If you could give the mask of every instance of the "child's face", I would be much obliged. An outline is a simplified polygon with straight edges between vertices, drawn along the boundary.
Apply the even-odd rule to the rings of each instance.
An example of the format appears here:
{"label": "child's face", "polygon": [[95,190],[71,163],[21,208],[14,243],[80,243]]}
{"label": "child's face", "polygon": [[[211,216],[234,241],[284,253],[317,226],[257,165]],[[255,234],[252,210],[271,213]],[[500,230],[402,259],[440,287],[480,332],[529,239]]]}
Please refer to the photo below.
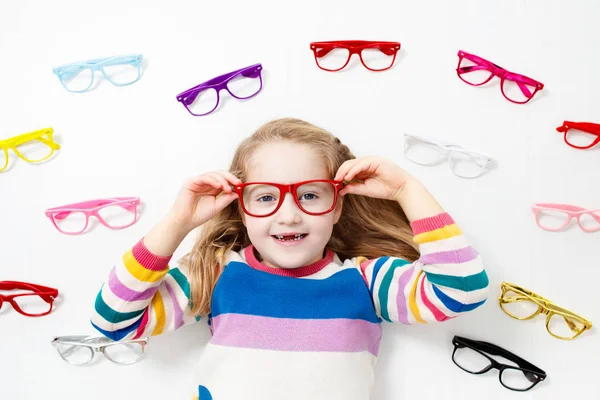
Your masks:
{"label": "child's face", "polygon": [[[250,240],[261,256],[264,264],[272,267],[288,269],[296,268],[316,262],[323,258],[323,251],[331,236],[334,224],[340,219],[343,199],[339,198],[334,210],[327,214],[315,216],[304,213],[295,203],[291,193],[287,193],[279,210],[271,216],[259,218],[243,214],[242,218],[247,229]],[[282,184],[291,184],[303,181],[318,179],[331,179],[318,153],[311,146],[288,142],[277,142],[260,146],[253,155],[248,169],[246,182],[270,182]],[[302,239],[293,241],[282,241],[273,235],[294,234],[307,234]]]}

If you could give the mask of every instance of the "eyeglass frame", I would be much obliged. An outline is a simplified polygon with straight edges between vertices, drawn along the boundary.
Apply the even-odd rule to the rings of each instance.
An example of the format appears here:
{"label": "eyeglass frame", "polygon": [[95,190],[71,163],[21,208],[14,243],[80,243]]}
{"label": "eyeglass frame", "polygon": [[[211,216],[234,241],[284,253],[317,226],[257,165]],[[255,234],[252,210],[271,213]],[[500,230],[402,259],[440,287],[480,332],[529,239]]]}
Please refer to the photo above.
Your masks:
{"label": "eyeglass frame", "polygon": [[[148,337],[142,338],[117,341],[113,341],[105,337],[99,336],[98,337],[83,335],[72,335],[70,336],[59,336],[52,339],[51,343],[57,350],[62,359],[70,365],[80,366],[88,364],[93,361],[97,353],[102,353],[105,358],[118,365],[131,365],[140,361],[145,356],[145,348],[148,341]],[[137,343],[141,344],[142,351],[140,357],[131,363],[126,363],[118,362],[110,358],[104,351],[107,347],[118,345],[128,344],[131,343]],[[81,347],[85,347],[89,349],[91,353],[91,357],[87,362],[80,364],[71,363],[65,358],[58,348],[58,344],[64,344]],[[84,341],[87,339],[91,340],[88,342]]]}
{"label": "eyeglass frame", "polygon": [[[411,161],[419,165],[430,166],[435,165],[441,161],[448,161],[450,170],[456,176],[466,179],[474,179],[480,177],[487,166],[493,163],[494,159],[490,156],[484,153],[474,151],[466,149],[458,145],[450,144],[445,144],[442,142],[432,138],[422,135],[404,132],[404,156]],[[414,138],[439,147],[443,152],[443,154],[431,163],[424,163],[418,162],[407,156],[407,152],[409,147],[406,138]],[[469,155],[481,157],[485,162],[476,176],[470,177],[457,174],[452,167],[451,157],[450,156],[452,152],[456,152]],[[445,160],[442,159],[446,156]]]}
{"label": "eyeglass frame", "polygon": [[[376,73],[390,69],[394,64],[397,54],[401,47],[401,42],[379,41],[351,40],[340,40],[338,41],[327,41],[311,42],[310,47],[314,55],[315,61],[320,69],[330,72],[336,72],[346,68],[353,54],[358,54],[361,62],[365,68]],[[347,60],[343,66],[338,69],[328,69],[321,66],[318,61],[319,56],[317,54],[319,46],[323,48],[331,47],[322,57],[324,57],[331,49],[340,48],[345,49],[349,51]],[[393,56],[390,66],[382,69],[374,69],[367,66],[362,57],[362,50],[370,48],[375,48],[389,56]],[[391,54],[387,54],[382,48],[383,46],[387,50],[391,50]]]}
{"label": "eyeglass frame", "polygon": [[[559,132],[564,132],[564,140],[566,144],[576,149],[582,150],[591,148],[600,143],[600,124],[587,122],[580,122],[564,121],[562,125],[555,129]],[[568,132],[570,129],[579,130],[586,133],[598,136],[590,145],[586,146],[578,146],[571,143],[567,140]]]}
{"label": "eyeglass frame", "polygon": [[[453,362],[461,369],[466,372],[477,375],[486,373],[493,369],[499,369],[499,381],[504,387],[510,390],[523,392],[529,390],[535,386],[540,382],[546,379],[547,373],[529,362],[509,351],[491,343],[474,340],[455,335],[452,341],[454,348],[452,355]],[[468,348],[487,358],[490,362],[489,366],[478,372],[469,371],[461,366],[455,359],[455,354],[459,348]],[[535,376],[535,381],[528,389],[519,389],[508,386],[502,381],[502,373],[508,369],[522,371],[527,380],[531,381],[527,374]],[[499,362],[484,353],[495,355],[509,360],[519,365],[517,367]]]}
{"label": "eyeglass frame", "polygon": [[[28,293],[20,293],[8,295],[0,294],[0,310],[5,302],[10,303],[14,310],[25,316],[32,317],[39,317],[47,315],[53,310],[54,300],[58,297],[59,293],[57,289],[52,288],[32,283],[15,281],[0,281],[0,290],[28,290],[32,292]],[[13,299],[17,297],[30,296],[32,295],[37,295],[50,305],[48,311],[43,313],[33,314],[28,313],[21,309],[17,302]]]}
{"label": "eyeglass frame", "polygon": [[[592,210],[594,209],[587,209],[577,206],[564,204],[544,203],[535,203],[532,207],[538,227],[547,231],[554,232],[561,231],[570,223],[573,218],[576,218],[578,225],[583,231],[588,233],[600,230],[600,219],[600,215],[596,216],[594,213],[600,213],[600,209]],[[564,224],[558,228],[553,229],[542,226],[539,216],[541,210],[552,210],[561,212],[567,214]],[[580,216],[585,214],[590,214],[599,224],[598,228],[592,229],[585,229],[581,223]]]}
{"label": "eyeglass frame", "polygon": [[[460,50],[458,52],[459,61],[456,70],[458,77],[464,82],[472,86],[481,86],[489,82],[493,77],[497,77],[501,79],[500,89],[503,95],[507,100],[517,104],[524,104],[530,101],[538,91],[544,89],[544,84],[524,75],[509,71],[498,65],[476,55]],[[474,67],[475,66],[461,67],[460,65],[463,58],[464,58],[487,70],[492,74],[484,81],[478,84],[471,83],[461,77],[461,69]],[[527,100],[521,102],[510,99],[504,91],[504,81],[507,79],[515,82]],[[529,93],[529,89],[523,86],[525,84],[536,87],[534,91],[529,97],[525,92],[526,89]]]}
{"label": "eyeglass frame", "polygon": [[[0,172],[4,171],[9,166],[8,150],[12,150],[21,159],[29,163],[36,163],[44,161],[50,158],[56,150],[59,150],[61,146],[52,139],[54,132],[53,128],[49,127],[18,135],[4,140],[0,140],[0,148],[4,154],[6,163],[4,167],[0,168]],[[36,140],[41,142],[51,148],[50,154],[43,158],[38,160],[31,160],[24,156],[16,147],[25,143],[31,142]],[[42,138],[45,134],[49,139]]]}
{"label": "eyeglass frame", "polygon": [[[499,306],[506,314],[515,319],[520,320],[529,320],[534,318],[540,314],[546,314],[546,328],[548,333],[554,337],[563,340],[572,340],[576,338],[586,331],[592,329],[592,322],[571,311],[557,305],[551,301],[529,290],[508,282],[501,282],[501,288],[502,292],[499,298]],[[528,317],[519,317],[512,314],[502,306],[504,297],[508,291],[512,291],[518,294],[524,295],[527,299],[538,305],[538,310]],[[551,332],[549,326],[550,321],[553,315],[557,315],[574,319],[581,323],[584,327],[571,338],[567,338],[556,335]],[[512,301],[504,301],[504,303],[511,303],[519,300]]]}
{"label": "eyeglass frame", "polygon": [[[281,184],[270,182],[248,182],[233,186],[233,191],[238,194],[239,199],[243,212],[248,215],[253,217],[260,218],[268,217],[274,214],[279,210],[285,199],[287,193],[291,194],[295,203],[301,211],[309,215],[316,216],[327,214],[334,210],[339,196],[339,192],[345,185],[343,181],[330,180],[326,179],[317,179],[298,182],[293,184]],[[326,211],[317,213],[309,212],[302,207],[297,197],[297,188],[305,184],[314,183],[319,182],[331,183],[334,188],[334,198],[332,206]],[[280,192],[278,203],[274,210],[265,215],[258,215],[250,213],[245,206],[243,198],[243,192],[244,188],[253,185],[270,185],[278,188]]]}
{"label": "eyeglass frame", "polygon": [[[204,116],[210,114],[216,110],[220,102],[220,91],[224,89],[233,97],[239,100],[247,100],[259,94],[263,86],[262,74],[261,72],[263,68],[261,63],[257,63],[216,77],[184,91],[180,93],[176,96],[177,101],[181,102],[191,115],[196,116]],[[240,75],[250,78],[243,73],[257,73],[260,81],[260,86],[256,93],[246,97],[240,97],[233,94],[227,85],[232,79]],[[213,109],[205,113],[199,114],[195,114],[188,106],[192,104],[199,93],[209,89],[214,89],[216,93],[217,99],[216,103]]]}
{"label": "eyeglass frame", "polygon": [[[89,218],[93,216],[97,218],[101,224],[113,230],[124,229],[136,223],[138,218],[137,207],[140,203],[140,197],[115,197],[111,198],[97,199],[50,208],[45,211],[45,215],[50,219],[57,230],[63,234],[72,235],[77,235],[83,233],[87,228],[89,224]],[[110,225],[99,215],[98,211],[103,208],[115,205],[121,206],[130,212],[133,207],[134,218],[132,222],[124,226],[116,227]],[[86,216],[86,220],[84,228],[77,232],[68,232],[61,230],[55,220],[61,213],[80,212]]]}
{"label": "eyeglass frame", "polygon": [[[74,93],[82,93],[87,91],[92,87],[94,80],[95,72],[100,71],[104,77],[106,79],[115,86],[121,87],[130,85],[138,81],[141,77],[141,66],[143,55],[141,54],[135,54],[131,55],[124,55],[100,58],[66,64],[53,68],[52,72],[58,77],[63,87],[68,91]],[[123,83],[117,83],[110,79],[103,68],[106,66],[119,65],[127,65],[128,63],[137,67],[138,76],[134,81],[122,84]],[[75,73],[79,73],[82,69],[90,69],[91,73],[91,77],[89,85],[85,89],[79,90],[70,90],[64,82],[63,79],[63,75],[70,73],[69,69],[73,69],[78,67],[81,68]]]}

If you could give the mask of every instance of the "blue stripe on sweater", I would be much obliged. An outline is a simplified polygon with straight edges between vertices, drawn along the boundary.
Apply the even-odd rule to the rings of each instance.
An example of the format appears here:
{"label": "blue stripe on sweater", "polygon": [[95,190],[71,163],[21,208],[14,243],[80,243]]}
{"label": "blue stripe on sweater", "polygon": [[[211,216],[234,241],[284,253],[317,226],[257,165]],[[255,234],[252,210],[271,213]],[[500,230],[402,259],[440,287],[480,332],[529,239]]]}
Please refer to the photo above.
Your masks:
{"label": "blue stripe on sweater", "polygon": [[139,318],[135,323],[130,326],[114,331],[107,331],[100,328],[92,322],[91,325],[103,335],[112,340],[117,341],[121,340],[131,332],[138,328],[143,318]]}
{"label": "blue stripe on sweater", "polygon": [[232,261],[224,269],[218,281],[213,294],[211,308],[212,316],[229,313],[285,318],[312,319],[346,318],[351,319],[360,319],[375,323],[382,322],[375,312],[371,296],[359,271],[354,268],[342,270],[325,279],[311,279],[284,277],[253,269],[245,263]]}
{"label": "blue stripe on sweater", "polygon": [[484,304],[486,300],[476,303],[468,304],[464,304],[450,297],[444,293],[434,285],[432,285],[433,290],[436,295],[441,301],[445,307],[452,311],[457,313],[470,311]]}

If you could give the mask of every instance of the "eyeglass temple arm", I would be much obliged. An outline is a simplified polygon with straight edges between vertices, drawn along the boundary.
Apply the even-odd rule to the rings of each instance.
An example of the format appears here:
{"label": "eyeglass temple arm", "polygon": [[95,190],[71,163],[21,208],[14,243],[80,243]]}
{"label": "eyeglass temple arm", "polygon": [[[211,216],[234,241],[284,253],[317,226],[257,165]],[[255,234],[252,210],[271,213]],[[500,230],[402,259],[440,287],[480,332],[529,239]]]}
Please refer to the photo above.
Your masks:
{"label": "eyeglass temple arm", "polygon": [[141,60],[142,56],[140,55],[130,55],[126,56],[121,56],[111,57],[103,59],[98,63],[104,66],[120,65],[129,64],[135,64]]}
{"label": "eyeglass temple arm", "polygon": [[[466,345],[493,355],[496,355],[507,359],[516,363],[519,367],[526,368],[542,375],[547,376],[544,371],[525,360],[513,353],[489,342],[479,341],[458,337],[458,341],[462,341]],[[528,379],[533,382],[537,380],[524,370],[523,372]]]}
{"label": "eyeglass temple arm", "polygon": [[[577,206],[562,204],[542,203],[538,203],[534,206],[539,207],[551,208],[554,209],[567,211],[578,212],[587,211],[585,208]],[[590,211],[588,214],[592,216],[596,221],[600,223],[600,215]]]}
{"label": "eyeglass temple arm", "polygon": [[75,208],[79,210],[85,210],[103,205],[109,205],[114,202],[116,206],[118,206],[130,212],[135,212],[136,207],[139,203],[139,198],[131,198],[131,201],[124,201],[130,198],[113,198],[111,199],[100,199],[67,205],[46,210],[46,215],[49,215],[55,211],[54,219],[61,220],[69,216],[75,210],[70,210],[60,211],[61,208]]}
{"label": "eyeglass temple arm", "polygon": [[218,84],[230,79],[234,76],[239,73],[246,77],[250,77],[254,78],[258,76],[259,72],[262,68],[261,64],[256,64],[228,73],[218,76],[185,91],[181,93],[176,96],[178,101],[183,102],[187,105],[191,105],[197,96],[198,92],[203,88],[213,85]]}
{"label": "eyeglass temple arm", "polygon": [[570,129],[576,129],[584,131],[595,135],[600,136],[600,124],[593,123],[587,122],[580,122],[564,121],[562,125],[555,129],[559,132],[565,132]]}
{"label": "eyeglass temple arm", "polygon": [[23,282],[13,281],[2,281],[0,284],[0,290],[12,290],[16,289],[25,290],[31,290],[33,294],[37,295],[41,298],[48,303],[52,303],[59,293],[57,289],[47,287],[40,285]]}

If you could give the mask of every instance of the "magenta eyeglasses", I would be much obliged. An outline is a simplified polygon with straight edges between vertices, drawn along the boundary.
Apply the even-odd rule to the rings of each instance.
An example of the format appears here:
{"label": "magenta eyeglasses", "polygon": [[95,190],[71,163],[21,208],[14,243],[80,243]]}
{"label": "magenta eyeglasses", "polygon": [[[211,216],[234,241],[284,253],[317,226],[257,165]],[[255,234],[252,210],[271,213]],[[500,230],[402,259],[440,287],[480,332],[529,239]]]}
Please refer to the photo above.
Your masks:
{"label": "magenta eyeglasses", "polygon": [[459,78],[470,85],[475,86],[480,86],[488,82],[495,76],[501,79],[501,91],[505,98],[513,103],[522,104],[529,102],[538,91],[543,89],[544,85],[533,79],[523,75],[511,72],[497,65],[478,56],[459,50],[458,54],[459,60],[456,71]]}
{"label": "magenta eyeglasses", "polygon": [[56,229],[65,234],[72,235],[82,234],[88,226],[90,217],[95,217],[100,223],[109,228],[114,229],[122,229],[133,225],[137,220],[137,208],[140,203],[139,197],[116,197],[86,201],[52,208],[45,210],[45,215],[50,218]]}

